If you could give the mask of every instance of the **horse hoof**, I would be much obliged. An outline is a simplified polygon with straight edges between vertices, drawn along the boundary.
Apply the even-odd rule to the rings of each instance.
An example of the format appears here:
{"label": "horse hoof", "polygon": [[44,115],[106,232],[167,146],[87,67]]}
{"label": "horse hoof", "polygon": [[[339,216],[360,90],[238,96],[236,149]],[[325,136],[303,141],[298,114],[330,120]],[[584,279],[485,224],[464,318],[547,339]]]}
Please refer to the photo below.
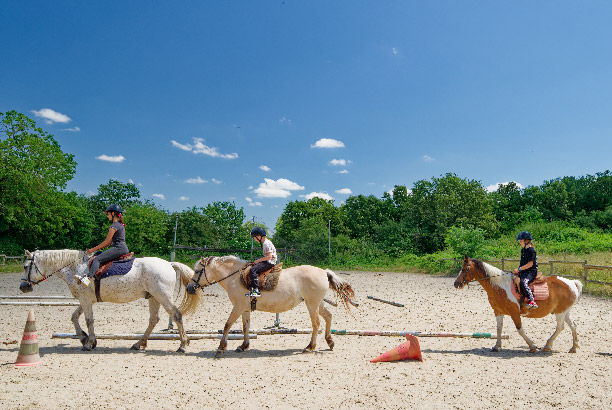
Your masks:
{"label": "horse hoof", "polygon": [[217,350],[215,355],[215,359],[218,359],[222,357],[224,353],[224,351],[221,351]]}
{"label": "horse hoof", "polygon": [[91,351],[92,349],[93,348],[86,344],[84,345],[83,345],[81,350],[86,351]]}
{"label": "horse hoof", "polygon": [[529,353],[533,353],[537,352],[538,348],[534,346],[535,347],[531,347],[529,351]]}
{"label": "horse hoof", "polygon": [[91,349],[95,349],[97,345],[97,338],[92,344]]}
{"label": "horse hoof", "polygon": [[577,352],[576,347],[572,347],[569,351],[569,353],[575,353]]}
{"label": "horse hoof", "polygon": [[186,351],[187,350],[183,347],[179,347],[177,351],[179,353],[185,353]]}
{"label": "horse hoof", "polygon": [[313,351],[313,349],[312,349],[307,348],[303,349],[302,353],[304,354],[305,353],[312,353]]}
{"label": "horse hoof", "polygon": [[136,350],[136,351],[140,350],[140,346],[139,343],[135,343],[137,344],[132,345],[130,349],[132,350]]}
{"label": "horse hoof", "polygon": [[242,345],[237,348],[236,348],[235,352],[240,353],[244,352],[244,351],[248,350],[249,346],[242,346]]}
{"label": "horse hoof", "polygon": [[552,348],[547,346],[546,346],[541,350],[545,353],[549,353],[552,352]]}
{"label": "horse hoof", "polygon": [[501,347],[497,346],[493,346],[495,347],[491,348],[491,352],[499,352],[501,349]]}

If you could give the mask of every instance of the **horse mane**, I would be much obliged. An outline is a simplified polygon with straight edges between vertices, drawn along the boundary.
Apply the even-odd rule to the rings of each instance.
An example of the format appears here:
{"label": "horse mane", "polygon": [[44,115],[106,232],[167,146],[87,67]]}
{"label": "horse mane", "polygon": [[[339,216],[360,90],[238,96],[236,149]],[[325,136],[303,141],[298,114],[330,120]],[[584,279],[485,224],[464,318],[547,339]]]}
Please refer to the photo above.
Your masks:
{"label": "horse mane", "polygon": [[503,287],[508,280],[509,274],[494,266],[477,259],[472,259],[475,268],[483,272],[486,277],[488,277],[492,285],[499,287]]}
{"label": "horse mane", "polygon": [[42,250],[37,252],[37,256],[39,257],[40,264],[47,269],[52,271],[59,270],[63,268],[71,266],[74,268],[83,261],[84,251],[65,249],[63,250]]}
{"label": "horse mane", "polygon": [[235,264],[238,263],[245,264],[249,261],[244,260],[239,257],[235,255],[227,255],[225,256],[217,257],[216,259],[218,260],[220,264],[229,263]]}

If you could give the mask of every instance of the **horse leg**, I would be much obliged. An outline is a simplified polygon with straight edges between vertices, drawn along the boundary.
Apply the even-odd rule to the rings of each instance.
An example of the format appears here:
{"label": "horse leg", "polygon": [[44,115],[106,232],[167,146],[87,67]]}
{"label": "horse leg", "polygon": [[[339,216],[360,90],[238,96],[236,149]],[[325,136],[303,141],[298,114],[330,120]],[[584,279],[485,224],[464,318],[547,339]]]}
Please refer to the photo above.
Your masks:
{"label": "horse leg", "polygon": [[227,338],[232,325],[235,323],[238,318],[245,310],[245,308],[242,303],[238,303],[238,304],[234,306],[231,313],[224,327],[224,330],[222,338],[215,354],[215,358],[220,358],[223,354],[227,346]]}
{"label": "horse leg", "polygon": [[319,306],[324,302],[320,301],[318,303],[314,303],[311,301],[306,301],[306,305],[308,309],[310,315],[312,326],[312,330],[311,340],[309,344],[303,349],[302,353],[308,353],[314,351],[316,347],[316,340],[318,332],[318,328],[320,323],[319,317]]}
{"label": "horse leg", "polygon": [[565,313],[560,313],[555,315],[556,317],[557,324],[555,332],[551,336],[547,341],[545,345],[542,350],[547,353],[552,351],[553,342],[561,331],[564,329],[566,313],[568,312],[563,312]]}
{"label": "horse leg", "polygon": [[75,334],[78,336],[81,343],[84,346],[88,339],[88,334],[82,330],[82,329],[79,323],[79,319],[83,311],[82,307],[79,305],[75,311],[73,313],[71,319],[74,325],[75,329]]}
{"label": "horse leg", "polygon": [[81,305],[84,313],[86,323],[89,333],[89,337],[83,345],[83,350],[90,351],[96,347],[97,343],[95,336],[94,328],[93,307],[91,303],[86,303],[85,305]]}
{"label": "horse leg", "polygon": [[331,331],[332,313],[325,307],[323,301],[319,306],[319,313],[325,321],[325,339],[330,349],[333,350],[335,344],[332,338]]}
{"label": "horse leg", "polygon": [[250,344],[249,340],[250,318],[250,311],[246,311],[242,313],[243,333],[244,337],[242,345],[237,348],[236,352],[240,353],[248,349]]}
{"label": "horse leg", "polygon": [[572,321],[569,309],[566,313],[565,320],[572,332],[573,344],[572,348],[569,351],[569,353],[576,353],[576,349],[579,348],[578,341],[578,337],[575,323]]}
{"label": "horse leg", "polygon": [[150,334],[155,326],[159,321],[159,314],[160,303],[152,296],[149,300],[149,311],[150,313],[149,324],[143,335],[131,348],[133,350],[137,350],[141,349],[145,350],[147,346],[147,340]]}
{"label": "horse leg", "polygon": [[501,314],[496,314],[497,334],[497,341],[495,345],[495,346],[490,350],[494,352],[498,352],[501,350],[502,346],[502,341],[503,319],[503,315]]}
{"label": "horse leg", "polygon": [[517,332],[521,335],[528,345],[530,349],[529,351],[530,353],[534,353],[537,351],[537,347],[533,342],[525,333],[522,327],[522,323],[520,315],[520,312],[518,312],[511,316],[511,317],[517,329]]}
{"label": "horse leg", "polygon": [[[182,319],[182,314],[176,306],[172,302],[172,294],[169,295],[163,294],[163,296],[160,295],[161,304],[164,308],[170,317],[172,317],[177,326],[178,331],[181,342],[180,346],[176,352],[185,353],[187,344],[189,346],[189,340],[185,331],[184,326]],[[159,297],[154,295],[150,300],[154,299]]]}

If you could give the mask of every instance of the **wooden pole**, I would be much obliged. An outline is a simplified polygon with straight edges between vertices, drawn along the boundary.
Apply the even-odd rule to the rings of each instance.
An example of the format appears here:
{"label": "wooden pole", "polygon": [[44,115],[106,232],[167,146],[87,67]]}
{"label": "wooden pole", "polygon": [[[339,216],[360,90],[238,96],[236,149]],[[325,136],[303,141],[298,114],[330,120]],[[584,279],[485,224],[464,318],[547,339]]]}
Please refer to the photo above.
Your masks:
{"label": "wooden pole", "polygon": [[29,296],[17,295],[13,296],[13,295],[9,296],[5,295],[0,295],[0,299],[10,299],[25,300],[32,299],[36,300],[41,299],[70,299],[74,300],[74,297],[70,296],[62,296],[58,295],[48,296]]}
{"label": "wooden pole", "polygon": [[[96,335],[96,339],[121,340],[138,340],[142,338],[143,334],[134,333],[132,334],[100,334]],[[180,340],[180,336],[176,333],[151,333],[148,340]],[[187,335],[190,340],[209,339],[222,339],[222,334],[202,334],[200,333],[196,334],[192,333]],[[73,333],[53,333],[52,338],[57,339],[79,339],[80,337]],[[243,339],[243,334],[232,334],[227,336],[229,340],[238,340]],[[254,334],[249,334],[249,338],[256,339],[258,335]]]}
{"label": "wooden pole", "polygon": [[0,305],[4,305],[25,306],[79,306],[79,302],[55,302],[49,301],[51,302],[41,301],[18,301],[16,302],[0,302]]}
{"label": "wooden pole", "polygon": [[404,307],[404,305],[399,303],[382,299],[371,296],[367,296],[368,299],[370,299],[384,303],[399,307]]}

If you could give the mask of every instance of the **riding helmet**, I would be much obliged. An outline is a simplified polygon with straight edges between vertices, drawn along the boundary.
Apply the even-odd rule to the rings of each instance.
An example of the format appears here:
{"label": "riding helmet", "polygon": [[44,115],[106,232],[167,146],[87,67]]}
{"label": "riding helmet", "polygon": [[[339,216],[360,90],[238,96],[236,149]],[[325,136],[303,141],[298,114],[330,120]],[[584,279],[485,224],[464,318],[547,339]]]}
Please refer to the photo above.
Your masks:
{"label": "riding helmet", "polygon": [[267,236],[266,233],[265,229],[261,227],[254,227],[251,232],[251,237],[260,236]]}
{"label": "riding helmet", "polygon": [[106,208],[105,212],[112,212],[123,213],[123,211],[120,205],[116,204],[111,204]]}
{"label": "riding helmet", "polygon": [[517,241],[522,240],[533,240],[533,237],[530,232],[526,231],[521,231],[517,236]]}

